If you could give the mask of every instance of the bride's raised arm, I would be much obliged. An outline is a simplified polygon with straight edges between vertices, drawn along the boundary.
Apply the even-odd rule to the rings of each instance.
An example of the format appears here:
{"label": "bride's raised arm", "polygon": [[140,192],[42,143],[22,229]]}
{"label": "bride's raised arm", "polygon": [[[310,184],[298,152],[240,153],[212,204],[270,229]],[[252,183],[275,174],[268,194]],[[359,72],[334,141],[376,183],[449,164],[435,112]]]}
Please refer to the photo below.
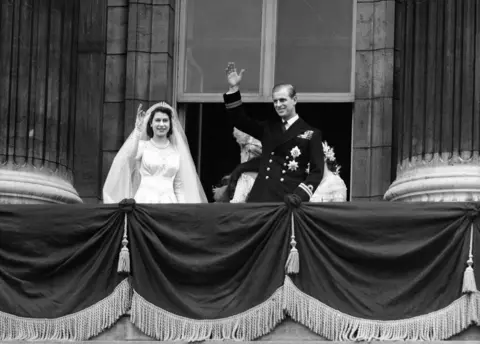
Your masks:
{"label": "bride's raised arm", "polygon": [[136,168],[135,163],[135,159],[137,156],[140,140],[142,138],[145,125],[145,111],[142,110],[142,105],[140,104],[137,110],[137,114],[135,128],[124,143],[118,152],[113,161],[103,187],[103,203],[118,203],[126,198],[133,198],[134,194],[134,184],[132,179]]}

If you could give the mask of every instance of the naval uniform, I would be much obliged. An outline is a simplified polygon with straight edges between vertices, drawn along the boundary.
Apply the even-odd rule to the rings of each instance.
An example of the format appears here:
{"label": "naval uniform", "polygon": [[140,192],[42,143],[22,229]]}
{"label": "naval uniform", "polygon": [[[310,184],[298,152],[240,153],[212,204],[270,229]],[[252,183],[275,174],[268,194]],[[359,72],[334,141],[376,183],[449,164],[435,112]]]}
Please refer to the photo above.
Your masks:
{"label": "naval uniform", "polygon": [[293,123],[287,123],[287,127],[280,121],[272,121],[260,122],[248,117],[242,104],[240,91],[230,94],[224,94],[224,100],[227,112],[234,127],[256,138],[262,142],[262,154],[260,158],[258,175],[246,202],[282,202],[286,194],[297,194],[304,202],[309,200],[323,178],[324,166],[324,157],[321,132],[308,124],[300,118],[294,119]]}

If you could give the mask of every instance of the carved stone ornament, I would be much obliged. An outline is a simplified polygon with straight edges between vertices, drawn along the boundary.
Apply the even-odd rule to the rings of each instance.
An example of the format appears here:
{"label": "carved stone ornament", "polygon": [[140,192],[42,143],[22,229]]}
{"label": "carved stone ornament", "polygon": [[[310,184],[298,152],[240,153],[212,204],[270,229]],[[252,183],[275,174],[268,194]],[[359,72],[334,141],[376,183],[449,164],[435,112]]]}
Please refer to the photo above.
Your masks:
{"label": "carved stone ornament", "polygon": [[391,185],[383,197],[389,201],[420,202],[451,202],[480,201],[480,158],[478,152],[462,152],[460,155],[455,153],[433,154],[426,155],[423,157],[415,157],[411,160],[405,159],[397,170],[397,178]]}
{"label": "carved stone ornament", "polygon": [[0,167],[0,204],[63,204],[82,203],[81,199],[70,182],[63,178],[59,174],[30,166],[26,166],[22,168],[11,169],[12,166],[4,165]]}

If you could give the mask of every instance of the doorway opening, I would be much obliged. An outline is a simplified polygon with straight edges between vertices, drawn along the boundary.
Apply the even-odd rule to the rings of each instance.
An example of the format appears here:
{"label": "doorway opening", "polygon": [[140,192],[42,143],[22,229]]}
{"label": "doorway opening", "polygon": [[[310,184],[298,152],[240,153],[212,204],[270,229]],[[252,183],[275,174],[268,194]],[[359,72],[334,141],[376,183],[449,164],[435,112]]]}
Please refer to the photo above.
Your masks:
{"label": "doorway opening", "polygon": [[[233,129],[230,123],[223,103],[189,103],[180,105],[185,108],[185,129],[192,155],[200,175],[200,179],[210,202],[213,202],[212,191],[212,186],[219,184],[223,176],[229,174],[240,162],[240,149],[233,135]],[[341,166],[340,175],[347,186],[347,199],[349,199],[350,191],[352,122],[353,103],[297,103],[297,111],[301,118],[312,126],[321,130],[325,141],[334,149],[337,161]],[[264,120],[278,116],[271,103],[244,103],[248,115],[259,120]]]}

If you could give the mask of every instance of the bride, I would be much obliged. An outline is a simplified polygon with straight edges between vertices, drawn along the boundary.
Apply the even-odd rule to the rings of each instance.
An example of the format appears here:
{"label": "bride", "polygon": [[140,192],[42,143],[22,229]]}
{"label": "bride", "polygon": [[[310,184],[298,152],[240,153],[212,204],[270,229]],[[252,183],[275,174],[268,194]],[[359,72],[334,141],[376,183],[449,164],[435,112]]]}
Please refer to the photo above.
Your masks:
{"label": "bride", "polygon": [[138,108],[135,128],[115,157],[105,182],[103,190],[103,197],[104,203],[118,203],[126,198],[134,198],[137,203],[208,203],[207,199],[199,179],[191,156],[186,137],[174,109],[165,102],[161,102],[150,107],[146,112],[142,111],[142,104]]}

